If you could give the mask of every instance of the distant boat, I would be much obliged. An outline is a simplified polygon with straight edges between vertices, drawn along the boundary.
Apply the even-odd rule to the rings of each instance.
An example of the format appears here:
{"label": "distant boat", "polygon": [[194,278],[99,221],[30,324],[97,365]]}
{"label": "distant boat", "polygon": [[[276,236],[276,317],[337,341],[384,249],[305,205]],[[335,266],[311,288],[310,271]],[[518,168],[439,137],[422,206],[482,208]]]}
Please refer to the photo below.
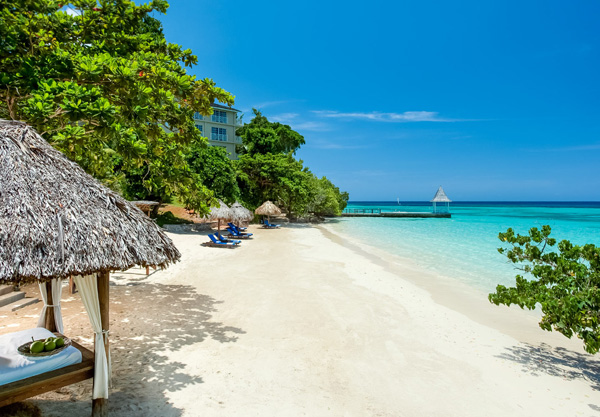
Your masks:
{"label": "distant boat", "polygon": [[397,198],[397,203],[400,207],[401,205],[399,198]]}

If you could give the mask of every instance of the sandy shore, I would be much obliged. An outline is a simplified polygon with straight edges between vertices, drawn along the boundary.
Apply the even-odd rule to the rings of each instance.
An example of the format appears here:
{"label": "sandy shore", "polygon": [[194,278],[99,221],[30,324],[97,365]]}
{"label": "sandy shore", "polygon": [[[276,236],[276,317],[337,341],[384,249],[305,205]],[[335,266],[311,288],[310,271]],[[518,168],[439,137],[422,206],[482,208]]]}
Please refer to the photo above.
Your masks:
{"label": "sandy shore", "polygon": [[[254,229],[256,238],[233,250],[205,248],[198,245],[206,239],[203,233],[170,234],[183,256],[182,262],[146,277],[140,268],[111,276],[111,334],[113,350],[113,387],[110,400],[112,416],[522,416],[600,416],[600,361],[584,352],[580,342],[538,329],[535,314],[488,304],[485,295],[425,271],[410,262],[336,234],[327,226],[291,226],[278,230]],[[92,382],[86,381],[31,400],[46,416],[89,415]],[[77,295],[63,295],[65,333],[88,345],[92,342],[90,326]],[[41,307],[40,303],[14,313],[0,315],[0,334],[34,326]]]}

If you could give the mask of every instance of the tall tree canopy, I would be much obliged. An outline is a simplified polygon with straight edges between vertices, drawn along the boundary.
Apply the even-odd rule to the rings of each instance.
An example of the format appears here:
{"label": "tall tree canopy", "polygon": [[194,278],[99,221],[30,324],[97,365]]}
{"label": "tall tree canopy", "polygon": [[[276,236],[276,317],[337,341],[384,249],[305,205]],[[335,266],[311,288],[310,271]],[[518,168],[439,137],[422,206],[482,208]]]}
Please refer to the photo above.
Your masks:
{"label": "tall tree canopy", "polygon": [[236,177],[236,172],[230,159],[225,149],[217,146],[212,146],[208,147],[203,144],[197,144],[190,147],[190,150],[186,157],[191,170],[198,175],[201,182],[214,193],[214,197],[220,199],[229,204],[234,203],[239,197],[239,190]]}
{"label": "tall tree canopy", "polygon": [[297,132],[291,129],[290,125],[286,125],[276,122],[269,122],[267,118],[257,109],[253,109],[254,118],[247,124],[237,129],[236,134],[243,138],[243,146],[238,146],[237,150],[239,154],[260,154],[295,153],[299,147],[305,143],[304,137]]}
{"label": "tall tree canopy", "polygon": [[33,126],[53,145],[93,175],[132,197],[154,197],[162,200],[175,195],[192,207],[205,209],[213,195],[189,167],[185,156],[190,144],[201,144],[205,141],[194,126],[192,114],[196,111],[206,115],[212,113],[211,104],[216,100],[231,105],[234,98],[209,79],[200,80],[185,71],[198,62],[191,51],[166,41],[159,21],[151,16],[152,12],[165,13],[168,7],[166,0],[155,0],[139,6],[129,0],[71,0],[66,8],[62,2],[50,0],[4,0],[0,10],[0,117],[26,121]]}
{"label": "tall tree canopy", "polygon": [[252,207],[256,207],[266,200],[275,200],[286,211],[291,218],[309,215],[323,216],[330,215],[339,215],[348,202],[348,193],[342,193],[325,177],[319,179],[303,165],[303,161],[295,159],[293,155],[305,142],[303,136],[293,130],[290,126],[271,122],[257,110],[253,108],[254,116],[251,122],[238,129],[237,133],[242,137],[242,144],[237,150],[242,154],[236,164],[239,186],[242,200]]}
{"label": "tall tree canopy", "polygon": [[556,240],[550,237],[551,230],[550,226],[543,226],[541,230],[532,227],[527,235],[516,235],[512,229],[508,229],[506,233],[499,233],[500,240],[512,246],[512,249],[500,248],[499,252],[504,254],[523,271],[533,276],[534,280],[528,280],[522,275],[516,275],[516,287],[497,286],[496,292],[489,295],[489,300],[496,305],[503,304],[508,305],[515,304],[522,308],[534,309],[538,304],[541,308],[543,316],[539,324],[542,329],[549,331],[555,330],[570,338],[575,334],[582,340],[586,351],[590,353],[597,353],[600,349],[600,249],[591,243],[582,246],[574,245],[566,239],[557,244]]}

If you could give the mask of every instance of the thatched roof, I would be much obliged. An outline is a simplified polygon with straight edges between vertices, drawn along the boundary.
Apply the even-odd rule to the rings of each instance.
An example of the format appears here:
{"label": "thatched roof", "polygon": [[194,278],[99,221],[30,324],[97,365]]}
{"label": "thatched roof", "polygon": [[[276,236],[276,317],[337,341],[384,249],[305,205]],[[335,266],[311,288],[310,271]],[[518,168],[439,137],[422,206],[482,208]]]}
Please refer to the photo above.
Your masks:
{"label": "thatched roof", "polygon": [[232,219],[232,213],[230,209],[223,201],[218,199],[219,206],[212,206],[209,214],[208,217],[211,220],[223,220],[227,221]]}
{"label": "thatched roof", "polygon": [[250,221],[254,218],[254,214],[249,210],[244,207],[238,202],[236,201],[230,208],[234,222],[246,222]]}
{"label": "thatched roof", "polygon": [[77,165],[51,146],[29,126],[21,122],[0,120],[0,282],[46,281],[53,278],[111,270],[124,270],[136,265],[162,268],[180,259],[180,253],[163,230],[137,208],[86,173]]}
{"label": "thatched roof", "polygon": [[266,201],[260,206],[255,210],[255,213],[261,215],[268,215],[268,216],[281,214],[281,210],[273,203],[270,201]]}
{"label": "thatched roof", "polygon": [[430,202],[450,202],[453,201],[449,199],[446,195],[442,187],[443,186],[440,186],[436,193],[434,197]]}

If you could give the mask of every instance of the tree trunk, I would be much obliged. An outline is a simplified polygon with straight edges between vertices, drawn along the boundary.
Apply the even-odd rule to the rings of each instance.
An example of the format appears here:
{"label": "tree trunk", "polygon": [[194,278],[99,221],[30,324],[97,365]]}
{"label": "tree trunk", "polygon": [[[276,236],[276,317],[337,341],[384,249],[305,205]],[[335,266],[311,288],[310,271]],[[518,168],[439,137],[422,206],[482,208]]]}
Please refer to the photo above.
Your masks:
{"label": "tree trunk", "polygon": [[[109,330],[109,271],[103,272],[98,273],[97,285],[102,327],[103,330]],[[92,417],[108,417],[108,398],[99,398],[93,399],[92,410]],[[109,343],[108,336],[104,338],[105,350],[108,360],[109,354]]]}
{"label": "tree trunk", "polygon": [[[45,322],[44,327],[48,330],[52,332],[56,332],[57,330],[55,320],[54,308],[49,306],[46,310]],[[45,283],[46,287],[48,305],[54,305],[54,302],[52,294],[52,281],[48,281]],[[57,301],[60,302],[60,300]]]}

